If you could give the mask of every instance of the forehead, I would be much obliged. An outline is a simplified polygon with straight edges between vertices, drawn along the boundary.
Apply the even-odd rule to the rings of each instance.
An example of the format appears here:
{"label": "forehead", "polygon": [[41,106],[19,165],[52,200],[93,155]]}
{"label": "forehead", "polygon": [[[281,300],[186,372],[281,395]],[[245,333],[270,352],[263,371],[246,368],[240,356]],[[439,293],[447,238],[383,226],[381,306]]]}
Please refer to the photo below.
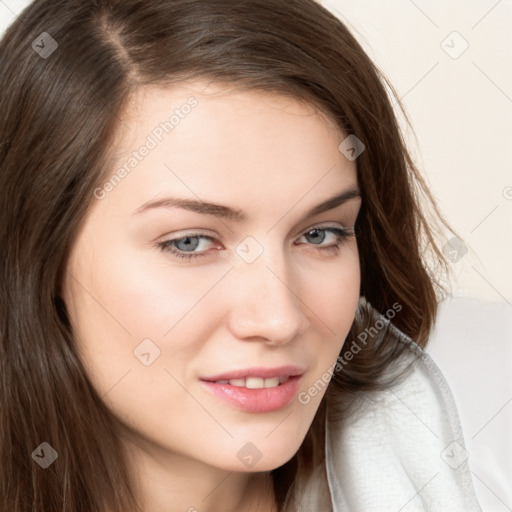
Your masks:
{"label": "forehead", "polygon": [[140,126],[148,114],[157,115],[160,119],[169,117],[175,108],[179,110],[192,96],[200,103],[205,113],[223,112],[222,117],[242,111],[247,115],[251,113],[255,114],[270,109],[278,110],[289,115],[295,115],[301,117],[315,117],[317,121],[323,122],[329,129],[344,134],[335,121],[322,109],[311,101],[295,96],[291,92],[275,91],[265,91],[258,89],[250,89],[237,84],[188,80],[167,86],[149,85],[139,87],[133,90],[129,98],[126,106],[120,117],[121,124],[131,132],[131,123],[136,123]]}
{"label": "forehead", "polygon": [[261,202],[263,196],[289,202],[298,201],[306,192],[321,197],[347,186],[357,184],[355,163],[346,159],[337,147],[346,136],[331,119],[311,104],[293,97],[264,91],[240,90],[228,85],[187,82],[166,88],[144,87],[134,93],[121,115],[114,146],[115,158],[105,177],[106,181],[124,167],[122,182],[114,191],[134,202],[143,203],[161,192],[168,191],[187,197],[206,198],[220,203],[236,194],[243,202]]}
{"label": "forehead", "polygon": [[250,133],[253,140],[245,140],[244,150],[248,151],[259,143],[268,144],[273,141],[277,144],[284,144],[293,138],[297,147],[306,139],[313,139],[321,133],[337,139],[346,136],[333,119],[306,100],[282,93],[257,90],[247,90],[227,84],[196,82],[188,81],[168,87],[147,86],[136,89],[130,97],[124,110],[120,115],[115,145],[119,154],[130,150],[143,138],[152,137],[158,145],[171,145],[175,142],[199,142],[202,147],[208,146],[208,141],[215,143],[221,140],[227,148],[229,144],[227,137],[234,136],[233,142]]}

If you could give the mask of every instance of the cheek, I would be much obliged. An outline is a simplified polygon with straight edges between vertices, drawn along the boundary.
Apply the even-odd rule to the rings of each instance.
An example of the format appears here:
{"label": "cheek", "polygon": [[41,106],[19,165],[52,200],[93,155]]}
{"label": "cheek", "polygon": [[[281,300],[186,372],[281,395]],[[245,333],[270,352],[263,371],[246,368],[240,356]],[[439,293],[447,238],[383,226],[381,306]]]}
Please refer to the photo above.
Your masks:
{"label": "cheek", "polygon": [[359,300],[360,292],[360,268],[357,248],[354,242],[351,246],[343,248],[340,257],[326,265],[324,269],[314,271],[307,269],[302,280],[303,286],[303,300],[311,302],[311,308],[318,317],[318,321],[322,321],[325,325],[326,338],[333,339],[341,346],[343,335],[347,333],[353,321]]}
{"label": "cheek", "polygon": [[360,292],[360,268],[357,250],[352,246],[350,251],[346,251],[340,259],[338,264],[332,264],[329,272],[317,277],[316,286],[308,280],[309,291],[303,295],[309,298],[310,302],[309,307],[315,314],[318,335],[313,338],[315,359],[314,365],[302,389],[306,393],[303,404],[310,404],[313,408],[317,407],[326,390],[333,370],[353,323],[359,302]]}
{"label": "cheek", "polygon": [[190,269],[165,263],[165,258],[156,249],[145,252],[116,251],[113,243],[90,259],[84,258],[83,267],[77,267],[72,272],[75,278],[71,283],[73,292],[69,310],[75,329],[79,350],[98,386],[103,390],[107,390],[128,371],[141,376],[140,386],[154,385],[151,374],[167,368],[177,368],[177,378],[185,367],[182,363],[194,355],[207,337],[215,318],[215,304],[207,300],[209,292],[226,272],[226,268]]}
{"label": "cheek", "polygon": [[[131,341],[146,337],[162,338],[181,322],[222,275],[223,271],[191,269],[165,263],[165,257],[158,253],[158,249],[151,249],[146,252],[128,251],[122,255],[105,253],[92,265],[101,272],[96,273],[90,285],[98,302],[97,306],[91,305],[94,311],[102,316],[102,323],[105,328],[118,330],[123,336],[128,333]],[[125,329],[119,330],[120,325]]]}
{"label": "cheek", "polygon": [[[176,429],[187,431],[183,423],[187,417],[197,413],[198,404],[178,383],[186,383],[186,366],[207,337],[210,321],[203,308],[199,318],[197,312],[202,298],[224,272],[210,272],[206,280],[196,273],[177,268],[173,269],[151,261],[151,256],[123,254],[123,259],[106,248],[98,258],[87,260],[88,269],[77,267],[73,270],[72,291],[68,296],[68,311],[72,319],[78,350],[92,384],[113,413],[125,423],[155,439],[162,435],[162,425],[174,425]],[[176,411],[180,411],[178,421]]]}

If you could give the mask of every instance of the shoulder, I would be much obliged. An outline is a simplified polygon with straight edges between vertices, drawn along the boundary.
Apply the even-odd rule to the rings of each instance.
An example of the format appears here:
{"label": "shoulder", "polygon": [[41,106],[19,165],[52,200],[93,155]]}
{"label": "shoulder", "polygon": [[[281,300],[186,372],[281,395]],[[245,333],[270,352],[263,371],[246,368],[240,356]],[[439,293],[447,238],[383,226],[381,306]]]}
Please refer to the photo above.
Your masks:
{"label": "shoulder", "polygon": [[328,413],[326,437],[326,463],[329,486],[335,505],[334,512],[359,510],[384,512],[388,510],[419,511],[439,510],[468,512],[481,510],[476,498],[472,482],[459,418],[453,395],[441,371],[427,353],[412,340],[392,325],[393,336],[406,347],[396,365],[387,370],[392,373],[405,364],[410,369],[385,390],[367,392],[357,395],[351,416],[340,422],[331,420]]}

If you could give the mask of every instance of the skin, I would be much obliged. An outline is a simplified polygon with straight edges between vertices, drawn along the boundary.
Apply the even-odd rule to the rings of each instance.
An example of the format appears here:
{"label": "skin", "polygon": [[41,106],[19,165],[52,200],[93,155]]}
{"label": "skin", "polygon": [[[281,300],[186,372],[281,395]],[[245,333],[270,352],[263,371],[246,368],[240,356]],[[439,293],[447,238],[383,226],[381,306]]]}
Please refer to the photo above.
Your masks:
{"label": "skin", "polygon": [[[353,235],[340,242],[338,253],[319,249],[337,244],[336,234],[323,230],[318,237],[306,236],[314,227],[353,227],[360,207],[359,197],[326,212],[301,220],[310,208],[357,184],[356,165],[337,149],[345,135],[312,105],[275,93],[236,90],[227,86],[186,82],[168,89],[149,87],[137,90],[122,117],[116,145],[116,160],[107,174],[107,180],[171,113],[193,95],[199,104],[112,190],[101,199],[94,198],[69,258],[62,292],[76,336],[77,349],[94,387],[125,428],[120,433],[132,464],[134,486],[147,512],[274,510],[269,471],[285,463],[297,452],[311,424],[326,387],[304,405],[297,398],[280,410],[262,413],[243,412],[209,393],[201,384],[200,377],[253,366],[273,367],[293,363],[305,368],[299,392],[304,392],[334,365],[354,318],[359,297],[360,277],[357,243]],[[177,208],[155,208],[136,215],[132,212],[148,201],[170,195],[213,202],[244,210],[249,219],[239,223]],[[198,233],[213,237],[202,241],[193,251],[206,255],[187,261],[162,250],[157,243]],[[249,235],[258,242],[264,251],[250,264],[237,254],[236,247]],[[144,365],[133,353],[143,339],[150,339],[161,353],[150,365]],[[249,468],[236,455],[247,442],[255,444],[262,458]],[[183,242],[173,247],[185,253]]]}

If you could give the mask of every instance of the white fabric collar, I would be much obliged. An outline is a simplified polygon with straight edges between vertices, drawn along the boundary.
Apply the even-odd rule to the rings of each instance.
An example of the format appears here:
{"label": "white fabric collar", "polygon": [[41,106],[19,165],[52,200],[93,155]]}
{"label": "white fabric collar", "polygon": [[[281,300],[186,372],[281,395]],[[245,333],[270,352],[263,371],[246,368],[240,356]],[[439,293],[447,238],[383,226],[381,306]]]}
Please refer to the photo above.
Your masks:
{"label": "white fabric collar", "polygon": [[384,391],[365,393],[358,402],[354,413],[342,424],[327,420],[325,443],[326,454],[325,469],[332,503],[331,512],[481,512],[473,486],[459,418],[452,393],[440,370],[427,353],[395,327],[390,325],[397,335],[410,348],[404,353],[407,358],[416,360],[412,370],[403,381]]}

